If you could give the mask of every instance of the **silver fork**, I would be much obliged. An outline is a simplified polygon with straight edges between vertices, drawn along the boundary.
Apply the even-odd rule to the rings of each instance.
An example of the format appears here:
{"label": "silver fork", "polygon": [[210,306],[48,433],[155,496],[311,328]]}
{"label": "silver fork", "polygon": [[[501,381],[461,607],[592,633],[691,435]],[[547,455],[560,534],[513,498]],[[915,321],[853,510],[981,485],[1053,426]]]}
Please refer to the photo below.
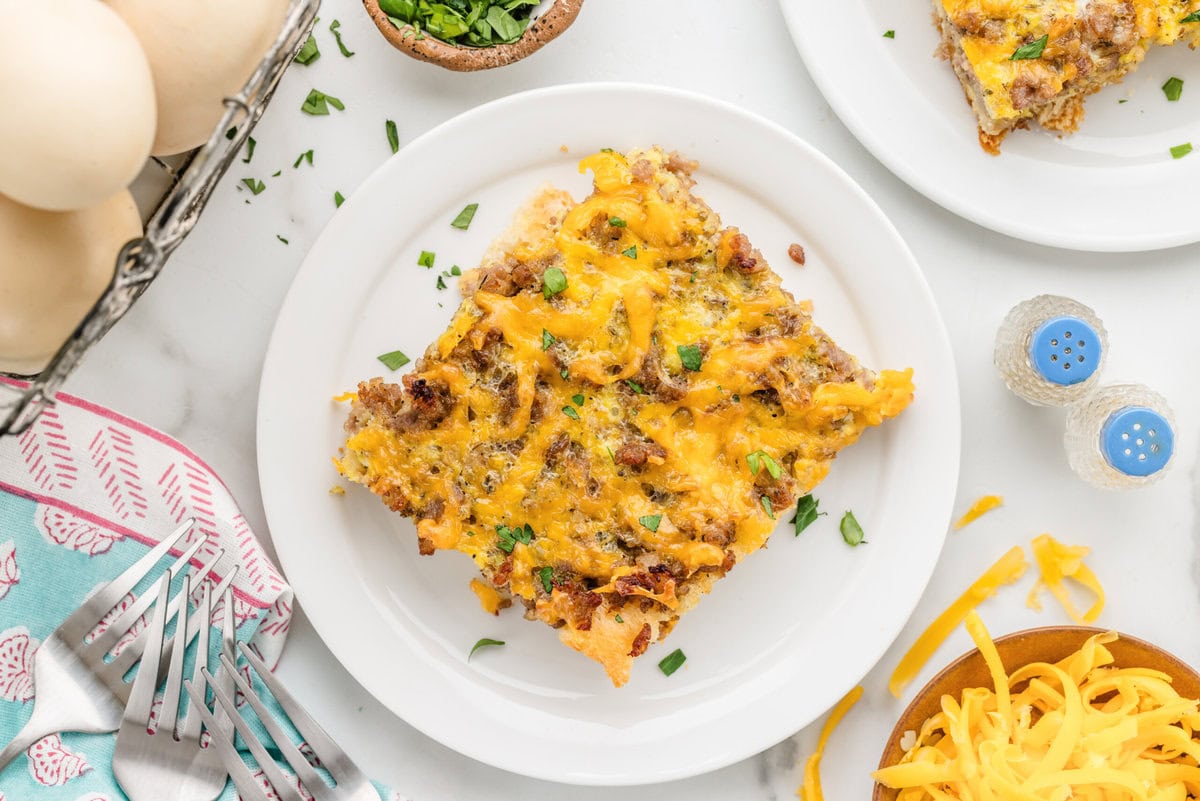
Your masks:
{"label": "silver fork", "polygon": [[[219,739],[232,739],[232,729],[227,719],[216,721],[208,730],[210,741],[207,748],[201,743],[201,720],[198,714],[186,711],[182,722],[178,718],[186,647],[175,647],[169,659],[169,668],[156,728],[151,732],[150,725],[159,665],[164,642],[170,581],[169,575],[161,581],[147,644],[118,733],[113,759],[113,774],[131,801],[213,801],[226,785],[227,773],[213,743]],[[195,613],[200,625],[192,680],[203,690],[205,680],[201,671],[207,667],[212,610],[210,593],[205,585]],[[225,591],[221,654],[231,657],[234,653],[234,632],[231,592]],[[176,633],[172,639],[184,636],[189,623],[188,604],[182,602],[176,614]],[[227,692],[232,685],[223,669],[215,681],[222,682]],[[191,576],[185,576],[182,597],[190,598]]]}
{"label": "silver fork", "polygon": [[[101,633],[88,643],[86,638],[109,612],[147,576],[159,560],[181,541],[195,521],[189,519],[117,577],[99,589],[46,638],[35,653],[33,670],[35,691],[34,708],[29,720],[0,754],[0,769],[45,736],[62,731],[106,732],[118,729],[130,689],[125,676],[144,651],[147,633],[143,631],[111,661],[105,662],[107,654],[141,617],[154,600],[154,593],[143,593]],[[203,539],[186,549],[169,568],[166,575],[175,576],[187,566],[202,544]],[[208,575],[222,554],[218,553],[193,574],[202,578]],[[213,592],[224,592],[232,579],[231,572]],[[172,598],[170,611],[179,606],[180,594]],[[196,632],[189,625],[187,642]]]}
{"label": "silver fork", "polygon": [[[223,740],[216,746],[243,801],[304,801],[295,784],[297,777],[315,801],[380,801],[380,797],[367,778],[294,698],[256,655],[241,642],[240,651],[257,673],[306,742],[318,762],[333,778],[335,785],[330,786],[286,734],[255,692],[247,679],[236,671],[233,660],[223,654],[221,658],[222,670],[233,677],[238,689],[263,724],[280,754],[295,774],[294,778],[286,775],[236,708],[233,693],[214,684],[214,710],[222,710],[233,722],[236,729],[274,789],[274,796],[268,796],[262,784],[256,780],[231,742]],[[207,726],[214,725],[214,712],[209,709],[202,689],[190,682],[184,682],[191,700]],[[214,680],[206,669],[203,674],[208,683]]]}

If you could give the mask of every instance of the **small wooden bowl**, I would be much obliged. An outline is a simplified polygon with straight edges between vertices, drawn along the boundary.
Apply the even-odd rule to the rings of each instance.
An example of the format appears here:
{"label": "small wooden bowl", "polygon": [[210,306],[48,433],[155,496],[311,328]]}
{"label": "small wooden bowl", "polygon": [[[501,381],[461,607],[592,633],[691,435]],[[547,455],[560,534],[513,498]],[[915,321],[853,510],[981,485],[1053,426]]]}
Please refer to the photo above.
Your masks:
{"label": "small wooden bowl", "polygon": [[485,47],[467,47],[444,42],[427,34],[422,36],[409,24],[398,29],[380,8],[378,0],[363,0],[364,7],[383,36],[395,47],[410,56],[455,71],[472,71],[496,68],[518,61],[537,51],[568,28],[578,15],[584,0],[553,0],[552,5],[532,21],[522,36],[516,42]]}
{"label": "small wooden bowl", "polygon": [[[902,714],[888,739],[879,763],[880,768],[896,764],[906,751],[899,745],[906,731],[918,732],[924,722],[941,710],[940,699],[946,693],[958,699],[965,688],[992,686],[990,674],[979,650],[975,649],[953,661],[925,685]],[[1056,662],[1076,652],[1089,637],[1108,629],[1076,626],[1051,626],[1020,631],[994,639],[997,650],[1006,669],[1010,673],[1031,662]],[[1152,668],[1172,676],[1174,689],[1184,698],[1200,698],[1200,673],[1167,651],[1140,639],[1120,634],[1118,640],[1106,646],[1112,654],[1116,665]],[[872,801],[895,801],[900,791],[875,784]]]}

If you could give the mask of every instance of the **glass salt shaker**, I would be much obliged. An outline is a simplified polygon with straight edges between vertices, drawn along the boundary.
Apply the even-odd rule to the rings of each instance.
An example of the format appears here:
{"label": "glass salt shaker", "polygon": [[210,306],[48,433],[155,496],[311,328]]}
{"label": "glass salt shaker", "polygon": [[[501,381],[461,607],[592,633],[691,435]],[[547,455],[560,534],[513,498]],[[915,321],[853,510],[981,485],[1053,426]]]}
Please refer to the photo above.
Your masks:
{"label": "glass salt shaker", "polygon": [[1041,295],[1023,302],[1011,309],[998,331],[995,344],[994,361],[1008,387],[1025,401],[1038,406],[1064,406],[1082,400],[1096,385],[1108,345],[1106,332],[1100,320],[1092,309],[1069,298],[1052,295]]}
{"label": "glass salt shaker", "polygon": [[1083,479],[1097,486],[1110,489],[1125,489],[1149,484],[1161,478],[1173,455],[1174,437],[1173,415],[1162,396],[1146,387],[1135,384],[1115,384],[1101,387],[1085,401],[1072,407],[1068,412],[1064,443],[1071,468]]}

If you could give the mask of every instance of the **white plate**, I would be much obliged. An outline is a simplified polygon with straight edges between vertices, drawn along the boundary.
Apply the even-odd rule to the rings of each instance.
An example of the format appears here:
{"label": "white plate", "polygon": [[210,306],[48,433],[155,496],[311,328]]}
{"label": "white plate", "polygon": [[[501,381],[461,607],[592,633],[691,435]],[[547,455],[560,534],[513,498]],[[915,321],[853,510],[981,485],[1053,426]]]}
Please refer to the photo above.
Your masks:
{"label": "white plate", "polygon": [[[724,766],[765,749],[814,720],[871,668],[904,625],[931,575],[943,541],[956,484],[959,448],[959,409],[952,353],[931,295],[906,245],[872,201],[837,166],[783,129],[727,105],[693,95],[642,86],[603,84],[561,87],[516,95],[473,110],[419,138],[378,169],[337,213],[307,256],[279,316],[265,363],[259,399],[258,458],[263,495],[275,548],[315,628],[350,672],[387,707],[435,740],[481,761],[529,776],[580,784],[633,784],[680,778]],[[484,614],[466,584],[476,573],[470,558],[453,552],[418,557],[413,527],[360,487],[330,496],[345,409],[330,398],[385,370],[374,357],[397,347],[415,357],[444,329],[456,304],[456,289],[435,290],[435,273],[452,265],[473,266],[519,204],[547,179],[584,197],[591,180],[577,171],[577,159],[602,147],[626,148],[660,143],[701,160],[697,191],[730,223],[742,227],[799,296],[816,298],[816,320],[869,366],[915,367],[918,398],[899,420],[869,434],[842,455],[818,495],[828,513],[797,540],[782,516],[769,550],[749,557],[636,665],[628,686],[614,690],[600,666],[562,645],[553,630],[510,609],[497,619]],[[869,544],[852,550],[841,541],[836,522],[851,507],[865,528]],[[673,648],[684,649],[688,663],[669,678],[655,664]],[[448,224],[468,201],[480,204],[469,232]],[[481,636],[503,639],[506,647],[482,650],[468,663],[467,651]],[[804,243],[810,263],[802,269],[784,255],[790,242]],[[435,272],[416,266],[421,249],[437,252]]]}
{"label": "white plate", "polygon": [[[938,43],[929,0],[780,0],[783,13],[808,70],[834,110],[864,146],[906,183],[945,208],[990,229],[1039,244],[1093,251],[1141,251],[1200,241],[1200,217],[1193,203],[1200,180],[1200,58],[1185,46],[1152,50],[1140,68],[1123,82],[1086,99],[1086,119],[1078,133],[1059,138],[1038,128],[1013,132],[1004,140],[1001,157],[987,156],[978,145],[976,121],[950,64],[933,56]],[[1159,87],[1172,75],[1186,80],[1182,100],[1169,103]],[[1177,161],[1171,157],[1170,147],[1192,141],[1198,151]],[[883,38],[885,30],[895,30],[895,39]]]}

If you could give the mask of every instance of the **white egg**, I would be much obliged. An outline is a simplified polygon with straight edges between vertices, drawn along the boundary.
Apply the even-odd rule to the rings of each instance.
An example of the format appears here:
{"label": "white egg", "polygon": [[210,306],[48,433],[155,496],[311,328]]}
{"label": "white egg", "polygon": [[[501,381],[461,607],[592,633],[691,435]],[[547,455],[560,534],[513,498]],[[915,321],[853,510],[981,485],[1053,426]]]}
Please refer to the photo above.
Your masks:
{"label": "white egg", "polygon": [[139,38],[151,64],[158,103],[158,129],[153,148],[154,155],[170,155],[194,148],[207,140],[224,112],[223,98],[238,93],[282,28],[288,4],[287,0],[108,0],[108,5],[120,15]]}
{"label": "white egg", "polygon": [[80,322],[111,281],[121,246],[142,234],[141,220],[130,192],[123,190],[92,207],[68,212],[53,212],[27,207],[0,195],[0,371],[27,374],[39,371]]}
{"label": "white egg", "polygon": [[149,154],[155,131],[155,102],[150,67],[136,37],[118,15],[97,0],[0,0],[0,97],[4,105],[0,117],[0,192],[25,204],[51,210],[81,209],[99,203],[127,186],[139,172]]}

